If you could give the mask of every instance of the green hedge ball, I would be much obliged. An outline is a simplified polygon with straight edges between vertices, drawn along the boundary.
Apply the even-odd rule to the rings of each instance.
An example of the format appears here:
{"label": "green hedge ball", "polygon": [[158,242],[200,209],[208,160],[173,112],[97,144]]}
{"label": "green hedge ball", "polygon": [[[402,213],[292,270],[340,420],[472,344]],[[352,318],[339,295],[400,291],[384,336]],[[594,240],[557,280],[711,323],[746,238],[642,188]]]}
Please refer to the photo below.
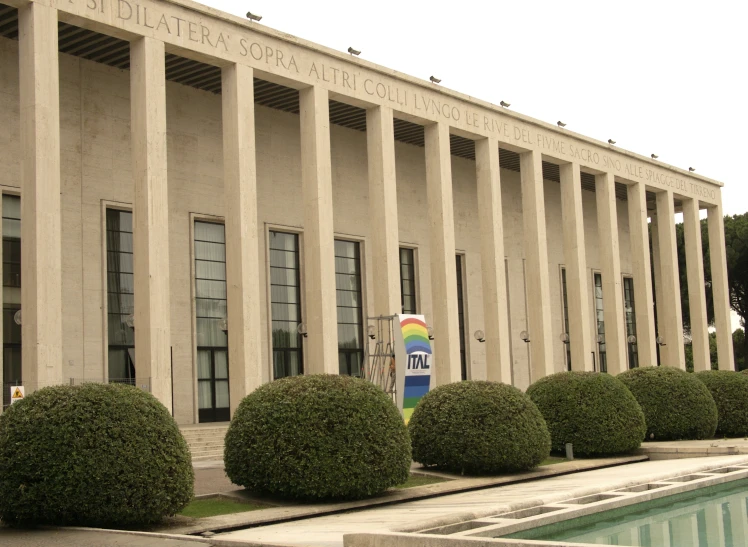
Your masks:
{"label": "green hedge ball", "polygon": [[709,390],[716,404],[718,412],[718,421],[716,433],[721,436],[734,437],[743,437],[748,435],[748,376],[734,371],[722,370],[708,370],[695,373],[696,378],[703,382]]}
{"label": "green hedge ball", "polygon": [[225,439],[224,463],[227,475],[232,481],[254,492],[286,498],[307,500],[356,499],[373,495],[408,481],[411,462],[410,443],[406,426],[392,400],[379,388],[366,380],[339,375],[310,375],[285,378],[263,385],[245,398],[235,412]]}
{"label": "green hedge ball", "polygon": [[182,510],[192,500],[194,476],[189,449],[169,411],[153,396],[134,387],[114,384],[87,384],[80,386],[60,386],[44,388],[11,405],[0,418],[0,520],[9,525],[79,525],[99,527],[136,527],[155,523]]}
{"label": "green hedge ball", "polygon": [[575,456],[598,456],[630,452],[639,447],[646,433],[646,423],[641,407],[631,393],[622,382],[608,374],[596,372],[578,372],[574,371],[554,374],[540,379],[528,388],[527,393],[543,414],[551,435],[553,451],[563,451],[566,443],[572,443]]}
{"label": "green hedge ball", "polygon": [[646,440],[662,441],[669,440],[688,440],[712,438],[716,432],[718,418],[717,407],[711,394],[704,384],[694,375],[676,367],[661,366],[659,367],[640,367],[622,373],[617,376],[629,389],[639,403],[644,413],[647,426]]}
{"label": "green hedge ball", "polygon": [[516,388],[500,383],[480,381],[464,381],[437,387],[422,398],[416,407],[408,425],[412,441],[414,460],[426,466],[436,466],[446,470],[470,474],[488,474],[526,470],[535,467],[550,454],[550,435],[540,412],[529,397]]}

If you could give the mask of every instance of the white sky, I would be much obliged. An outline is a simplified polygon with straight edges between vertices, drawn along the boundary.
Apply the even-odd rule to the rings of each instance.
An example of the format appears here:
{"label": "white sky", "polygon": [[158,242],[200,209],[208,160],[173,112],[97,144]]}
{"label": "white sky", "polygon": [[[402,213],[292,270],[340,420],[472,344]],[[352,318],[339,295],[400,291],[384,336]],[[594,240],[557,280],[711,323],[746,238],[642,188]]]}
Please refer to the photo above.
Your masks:
{"label": "white sky", "polygon": [[350,45],[362,51],[362,58],[425,80],[431,75],[442,78],[442,86],[497,104],[502,100],[509,102],[513,110],[550,123],[565,121],[568,129],[604,141],[612,137],[619,147],[645,155],[655,152],[661,161],[686,169],[693,165],[699,174],[724,182],[723,205],[725,214],[741,214],[748,210],[748,180],[741,160],[746,154],[745,128],[748,121],[748,32],[744,29],[748,16],[748,1],[630,0],[615,2],[595,0],[541,1],[526,0],[441,2],[328,0],[324,2],[291,0],[199,0],[205,4],[243,17],[248,10],[263,16],[261,24],[345,52]]}

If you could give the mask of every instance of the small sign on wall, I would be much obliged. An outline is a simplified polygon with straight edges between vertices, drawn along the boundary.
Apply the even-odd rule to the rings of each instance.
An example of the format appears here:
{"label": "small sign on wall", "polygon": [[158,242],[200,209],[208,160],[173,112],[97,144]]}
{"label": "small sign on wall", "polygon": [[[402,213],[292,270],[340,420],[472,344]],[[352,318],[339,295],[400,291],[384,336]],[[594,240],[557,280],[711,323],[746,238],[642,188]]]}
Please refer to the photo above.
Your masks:
{"label": "small sign on wall", "polygon": [[434,361],[432,348],[430,343],[427,324],[423,315],[410,315],[402,314],[397,317],[398,323],[395,327],[397,405],[403,416],[405,423],[407,424],[418,402],[429,390]]}
{"label": "small sign on wall", "polygon": [[11,386],[10,390],[11,396],[11,404],[12,404],[23,399],[25,395],[24,386]]}

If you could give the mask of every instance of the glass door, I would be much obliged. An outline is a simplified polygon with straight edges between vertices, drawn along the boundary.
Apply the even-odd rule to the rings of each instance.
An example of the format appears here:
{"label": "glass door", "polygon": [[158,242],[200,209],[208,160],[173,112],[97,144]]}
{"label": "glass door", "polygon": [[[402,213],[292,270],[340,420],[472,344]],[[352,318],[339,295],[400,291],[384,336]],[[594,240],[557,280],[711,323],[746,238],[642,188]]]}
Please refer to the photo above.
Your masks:
{"label": "glass door", "polygon": [[230,421],[229,394],[228,361],[227,348],[198,348],[198,391],[199,423]]}

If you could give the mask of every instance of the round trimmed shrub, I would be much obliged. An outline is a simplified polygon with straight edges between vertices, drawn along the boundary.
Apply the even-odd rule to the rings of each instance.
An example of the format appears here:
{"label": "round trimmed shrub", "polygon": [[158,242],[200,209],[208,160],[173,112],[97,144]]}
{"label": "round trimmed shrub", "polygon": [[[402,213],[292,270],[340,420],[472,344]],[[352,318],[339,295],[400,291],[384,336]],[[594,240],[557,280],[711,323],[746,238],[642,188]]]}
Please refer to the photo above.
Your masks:
{"label": "round trimmed shrub", "polygon": [[413,447],[413,460],[427,466],[437,466],[446,470],[470,474],[487,474],[525,470],[535,467],[550,454],[551,438],[542,415],[530,398],[515,387],[500,383],[481,381],[464,381],[440,386],[429,392],[420,400],[413,413],[408,425]]}
{"label": "round trimmed shrub", "polygon": [[713,437],[717,426],[717,407],[708,389],[693,374],[674,367],[662,366],[658,367],[642,367],[629,370],[618,375],[619,379],[627,386],[639,403],[644,413],[647,426],[646,440],[656,440],[703,439]]}
{"label": "round trimmed shrub", "polygon": [[709,390],[717,406],[718,415],[717,434],[730,437],[742,437],[748,435],[748,376],[727,370],[707,370],[696,373],[695,376],[704,383]]}
{"label": "round trimmed shrub", "polygon": [[262,386],[243,399],[235,413],[225,438],[224,462],[227,475],[235,483],[255,492],[287,498],[312,500],[335,499],[354,499],[374,495],[408,480],[411,461],[411,451],[407,429],[394,403],[380,388],[365,380],[347,376],[329,375],[311,375],[283,378]]}
{"label": "round trimmed shrub", "polygon": [[79,386],[58,386],[41,389],[9,407],[0,418],[0,520],[11,525],[80,525],[100,527],[133,527],[156,523],[184,508],[193,496],[194,475],[189,449],[170,413],[155,397],[132,386],[109,384],[87,384]]}
{"label": "round trimmed shrub", "polygon": [[596,456],[629,452],[639,447],[646,433],[645,416],[635,398],[622,382],[608,374],[596,372],[579,372],[573,371],[554,374],[540,379],[528,388],[527,394],[540,410],[550,431],[553,451],[563,451],[566,443],[572,443],[575,455],[586,456]]}

